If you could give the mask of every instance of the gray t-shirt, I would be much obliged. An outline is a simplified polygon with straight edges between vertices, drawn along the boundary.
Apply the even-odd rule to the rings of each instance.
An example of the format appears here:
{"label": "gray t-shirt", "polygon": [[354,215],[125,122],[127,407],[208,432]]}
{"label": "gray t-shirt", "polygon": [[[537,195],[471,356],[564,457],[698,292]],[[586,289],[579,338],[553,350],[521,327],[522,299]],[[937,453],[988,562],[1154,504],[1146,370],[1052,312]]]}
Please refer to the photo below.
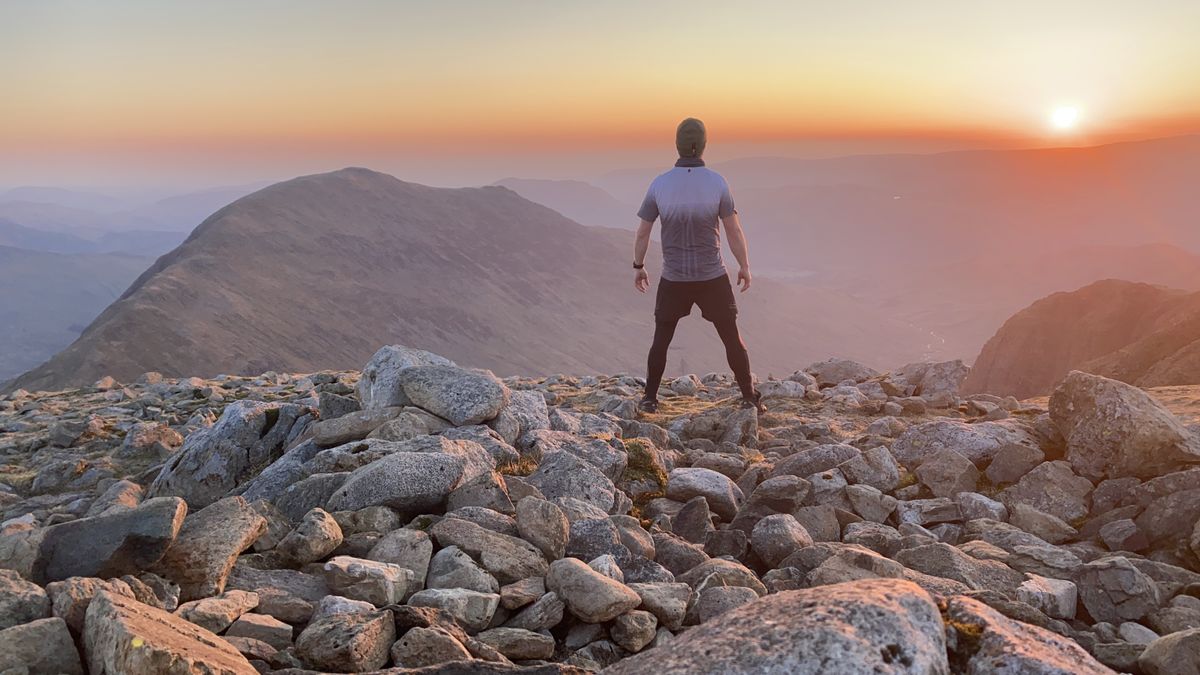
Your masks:
{"label": "gray t-shirt", "polygon": [[652,222],[661,217],[662,228],[661,237],[663,256],[662,278],[672,281],[707,281],[726,274],[721,253],[721,242],[718,219],[728,216],[735,212],[733,199],[727,183],[720,174],[703,166],[677,166],[653,179],[637,215],[643,220]]}

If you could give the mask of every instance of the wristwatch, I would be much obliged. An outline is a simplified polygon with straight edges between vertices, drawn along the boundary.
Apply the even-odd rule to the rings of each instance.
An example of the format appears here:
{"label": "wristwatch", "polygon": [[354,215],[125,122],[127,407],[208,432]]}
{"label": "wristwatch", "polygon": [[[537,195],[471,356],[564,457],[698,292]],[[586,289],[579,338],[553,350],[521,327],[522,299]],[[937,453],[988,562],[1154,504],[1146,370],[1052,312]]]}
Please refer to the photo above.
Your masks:
{"label": "wristwatch", "polygon": [[645,266],[644,263],[641,264],[634,262],[632,267],[636,270],[639,270],[644,269]]}

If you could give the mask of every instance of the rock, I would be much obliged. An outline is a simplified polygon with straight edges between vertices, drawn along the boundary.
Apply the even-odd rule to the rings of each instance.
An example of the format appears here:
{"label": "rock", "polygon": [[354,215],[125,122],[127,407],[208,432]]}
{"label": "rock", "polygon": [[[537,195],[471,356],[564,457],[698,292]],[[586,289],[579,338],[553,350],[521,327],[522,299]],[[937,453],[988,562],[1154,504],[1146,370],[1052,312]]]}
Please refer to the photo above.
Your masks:
{"label": "rock", "polygon": [[[241,616],[231,624],[225,633],[226,637],[240,637],[249,638],[261,641],[278,650],[282,650],[291,646],[293,637],[293,630],[292,626],[273,617],[261,614],[247,613]],[[336,612],[327,612],[321,615],[325,616]],[[367,611],[374,610],[369,605]]]}
{"label": "rock", "polygon": [[1077,530],[1059,518],[1022,503],[1013,503],[1009,511],[1009,522],[1013,525],[1042,539],[1052,544],[1060,544],[1075,538],[1078,534]]}
{"label": "rock", "polygon": [[1081,647],[1069,639],[1032,625],[1010,619],[979,601],[966,597],[956,597],[948,600],[946,613],[948,630],[952,636],[949,646],[953,660],[966,673],[1023,673],[1053,675],[1105,675],[1113,672],[1095,660]]}
{"label": "rock", "polygon": [[556,593],[550,592],[543,594],[507,621],[505,626],[530,630],[547,630],[559,624],[562,620],[566,605]]}
{"label": "rock", "polygon": [[544,456],[557,451],[567,452],[593,465],[612,481],[618,481],[628,464],[628,456],[620,440],[582,437],[566,432],[547,430],[535,430],[525,436],[523,442],[527,445],[534,456]]}
{"label": "rock", "polygon": [[156,461],[166,459],[176,451],[183,443],[183,437],[177,432],[166,425],[158,422],[140,422],[135,424],[127,431],[121,446],[112,455],[117,458]]}
{"label": "rock", "polygon": [[683,623],[692,595],[692,588],[686,583],[634,583],[629,585],[630,589],[637,593],[641,599],[641,607],[655,615],[660,624],[673,631],[679,630]]}
{"label": "rock", "polygon": [[513,610],[526,606],[542,597],[545,593],[544,578],[534,577],[503,586],[500,590],[502,608]]}
{"label": "rock", "polygon": [[929,398],[944,395],[957,396],[959,388],[971,369],[960,360],[931,363],[910,363],[892,373],[892,378],[913,387],[913,395]]}
{"label": "rock", "polygon": [[32,675],[84,675],[80,657],[68,627],[62,619],[56,617],[40,619],[19,625],[0,629],[0,673],[28,673]]}
{"label": "rock", "polygon": [[470,522],[455,518],[446,518],[432,527],[429,532],[441,547],[456,546],[476,560],[503,585],[534,576],[545,576],[547,569],[547,561],[536,547],[523,540],[490,531]]}
{"label": "rock", "polygon": [[327,509],[331,511],[355,510],[376,505],[388,506],[402,512],[417,513],[433,510],[442,504],[452,490],[460,484],[464,474],[464,464],[460,458],[450,454],[411,452],[397,452],[383,457],[354,471],[341,487],[337,489],[329,499]]}
{"label": "rock", "polygon": [[516,508],[516,521],[521,538],[537,547],[549,561],[564,557],[570,527],[566,516],[558,506],[546,500],[533,497],[527,497],[518,502]]}
{"label": "rock", "polygon": [[1125,621],[1137,621],[1160,605],[1159,592],[1153,580],[1135,567],[1125,557],[1115,556],[1088,562],[1079,569],[1076,581],[1080,597],[1089,614],[1096,620],[1119,624]]}
{"label": "rock", "polygon": [[968,492],[955,495],[955,501],[958,506],[961,517],[965,522],[981,518],[985,518],[1003,522],[1008,520],[1008,509],[1004,504],[978,493]]}
{"label": "rock", "polygon": [[843,542],[851,544],[857,544],[886,557],[893,557],[901,548],[902,536],[895,528],[879,523],[865,521],[848,525],[843,534]]}
{"label": "rock", "polygon": [[947,448],[927,456],[915,472],[920,483],[928,487],[935,497],[953,497],[959,493],[975,491],[980,472],[971,461],[959,453]]}
{"label": "rock", "polygon": [[855,382],[862,382],[880,375],[874,369],[848,359],[832,358],[823,361],[815,362],[806,367],[803,371],[812,376],[819,387],[825,387],[835,385],[847,380]]}
{"label": "rock", "polygon": [[322,576],[291,570],[259,570],[240,564],[235,566],[228,579],[227,586],[231,589],[255,591],[259,597],[258,612],[292,623],[304,623],[311,618],[314,606],[324,597],[331,593]]}
{"label": "rock", "polygon": [[590,623],[601,623],[612,620],[621,614],[638,606],[642,602],[637,593],[622,584],[594,571],[583,562],[573,558],[563,558],[552,563],[546,576],[546,586],[565,602],[568,610],[580,620]]}
{"label": "rock", "polygon": [[1031,574],[1016,588],[1016,599],[1026,603],[1054,618],[1069,620],[1075,617],[1078,595],[1078,589],[1073,582]]}
{"label": "rock", "polygon": [[908,500],[898,502],[896,509],[897,521],[902,524],[909,523],[923,526],[946,522],[960,521],[961,517],[957,503],[951,499],[942,497],[941,498]]}
{"label": "rock", "polygon": [[[408,406],[400,409],[399,414],[373,429],[366,437],[388,441],[403,441],[426,435],[442,433],[455,428],[448,422],[428,412],[413,406]],[[478,440],[480,436],[451,436],[446,436],[455,440]]]}
{"label": "rock", "polygon": [[[102,590],[134,599],[134,593],[127,583],[119,579],[102,580],[97,578],[73,577],[68,579],[48,584],[46,590],[52,604],[53,615],[64,619],[71,630],[76,633],[82,633],[87,609],[95,595]],[[4,600],[0,600],[1,606]]]}
{"label": "rock", "polygon": [[401,370],[397,376],[407,398],[414,404],[458,426],[477,424],[493,418],[509,403],[510,393],[507,387],[487,371],[476,372],[445,364],[415,366]]}
{"label": "rock", "polygon": [[878,523],[884,523],[895,510],[898,503],[896,498],[883,493],[878,489],[869,485],[848,485],[846,489],[846,497],[853,511],[866,520]]}
{"label": "rock", "polygon": [[1109,522],[1099,528],[1099,537],[1111,551],[1127,551],[1136,552],[1141,551],[1149,547],[1149,541],[1134,521],[1127,518]]}
{"label": "rock", "polygon": [[1151,478],[1200,462],[1200,442],[1166,409],[1137,387],[1114,380],[1073,370],[1060,383],[1051,396],[1049,404],[1050,416],[1066,440],[1068,461],[1081,475],[1093,479],[1130,476]]}
{"label": "rock", "polygon": [[1062,460],[1042,463],[1026,474],[1014,485],[1002,491],[999,496],[1000,501],[1006,504],[1011,511],[1014,504],[1020,503],[1067,521],[1083,518],[1089,513],[1088,498],[1094,486],[1089,480],[1074,473],[1068,463]]}
{"label": "rock", "polygon": [[753,530],[751,541],[754,552],[773,569],[784,559],[799,548],[812,545],[813,541],[806,530],[789,514],[776,514],[765,517],[756,524]]}
{"label": "rock", "polygon": [[398,345],[388,345],[379,349],[365,367],[357,385],[358,398],[365,409],[374,409],[407,405],[411,403],[405,392],[399,376],[401,372],[410,367],[430,365],[454,365],[448,359],[429,352]]}
{"label": "rock", "polygon": [[343,534],[341,528],[329,513],[319,508],[314,508],[306,514],[299,524],[280,541],[275,550],[281,555],[297,565],[301,565],[323,559],[343,542]]}
{"label": "rock", "polygon": [[180,531],[187,509],[182,500],[173,496],[146,500],[135,509],[66,522],[46,528],[38,533],[40,541],[29,572],[31,580],[42,584],[75,576],[90,577],[108,577],[139,572],[157,563],[172,545]]}
{"label": "rock", "polygon": [[1124,622],[1118,628],[1118,633],[1123,640],[1132,643],[1146,645],[1161,637],[1152,630],[1140,624],[1132,622]]}
{"label": "rock", "polygon": [[305,406],[287,403],[241,400],[229,404],[214,425],[191,432],[178,452],[173,455],[147,490],[147,497],[181,496],[193,511],[205,507],[224,497],[240,485],[248,481],[283,454],[284,446],[292,434],[294,426],[314,410]]}
{"label": "rock", "polygon": [[91,517],[130,510],[137,507],[141,503],[144,492],[142,486],[127,480],[121,480],[114,483],[99,497],[89,507],[84,517]]}
{"label": "rock", "polygon": [[1136,663],[1145,675],[1193,675],[1200,671],[1200,627],[1161,637],[1147,645]]}
{"label": "rock", "polygon": [[711,510],[727,522],[734,518],[744,499],[744,495],[734,482],[727,477],[711,469],[697,468],[676,468],[669,473],[667,487],[667,498],[685,502],[696,496],[704,496]]}
{"label": "rock", "polygon": [[1014,483],[1034,468],[1041,464],[1045,458],[1043,451],[1037,447],[1021,444],[1010,444],[1002,447],[997,451],[986,471],[986,476],[992,483],[997,485]]}
{"label": "rock", "polygon": [[704,588],[717,585],[746,587],[753,590],[761,597],[767,592],[765,587],[754,573],[742,564],[727,559],[715,558],[701,563],[677,577],[679,581],[687,584],[698,592]]}
{"label": "rock", "polygon": [[[359,600],[355,600],[335,595],[328,595],[321,598],[313,612],[310,621],[315,621],[326,616],[349,613],[368,613],[373,612],[377,609],[372,603]],[[396,612],[396,605],[389,608]]]}
{"label": "rock", "polygon": [[758,598],[757,594],[750,588],[734,586],[711,586],[699,591],[695,602],[689,611],[689,615],[695,623],[706,623],[714,618],[738,607],[752,602]]}
{"label": "rock", "polygon": [[715,620],[686,632],[662,648],[653,649],[619,662],[606,672],[612,675],[651,673],[855,673],[876,672],[949,673],[943,625],[937,606],[927,593],[911,582],[892,579],[872,579],[807,589],[777,593],[738,608]]}
{"label": "rock", "polygon": [[903,550],[896,555],[896,561],[911,569],[927,574],[943,578],[956,580],[975,590],[994,590],[1012,597],[1017,589],[1024,581],[1024,575],[997,561],[976,559],[964,553],[956,547],[943,543],[933,543]]}
{"label": "rock", "polygon": [[332,591],[347,598],[368,602],[378,607],[401,602],[406,595],[412,578],[412,572],[397,565],[345,556],[338,556],[325,563],[323,567],[326,583]]}
{"label": "rock", "polygon": [[463,588],[479,592],[495,594],[499,591],[499,585],[496,579],[477,564],[471,557],[454,546],[449,546],[440,550],[431,560],[426,584],[428,588]]}
{"label": "rock", "polygon": [[859,449],[849,445],[841,444],[824,444],[806,450],[802,450],[785,458],[776,464],[771,473],[772,478],[787,475],[805,477],[830,470],[850,463],[854,460],[862,457],[862,453]]}
{"label": "rock", "polygon": [[610,632],[615,643],[627,651],[633,653],[639,652],[653,641],[657,631],[657,619],[651,612],[640,610],[632,610],[615,618]]}
{"label": "rock", "polygon": [[50,616],[51,601],[46,592],[39,586],[23,579],[14,571],[0,568],[0,630]]}
{"label": "rock", "polygon": [[415,626],[411,628],[392,645],[390,653],[395,666],[401,668],[422,668],[428,666],[434,666],[452,661],[468,661],[473,658],[470,652],[453,636],[443,628]]}
{"label": "rock", "polygon": [[475,638],[492,647],[508,658],[516,660],[548,659],[553,656],[555,649],[554,637],[518,628],[499,627],[480,632]]}
{"label": "rock", "polygon": [[238,618],[258,605],[258,597],[256,593],[237,590],[232,590],[215,597],[202,599],[182,604],[175,612],[176,615],[213,633],[222,633]]}
{"label": "rock", "polygon": [[671,531],[675,534],[692,543],[703,545],[714,530],[712,513],[705,497],[699,495],[687,501],[675,516],[671,520]]}
{"label": "rock", "polygon": [[193,673],[218,673],[230,675],[256,675],[256,671],[243,656],[227,642],[179,617],[116,594],[100,590],[92,600],[86,614],[83,642],[89,672],[94,674],[109,673],[125,675],[189,675]]}
{"label": "rock", "polygon": [[884,492],[890,492],[898,486],[900,481],[900,472],[892,453],[885,446],[875,446],[837,465],[839,469],[851,485],[862,485],[869,486]]}
{"label": "rock", "polygon": [[480,631],[488,626],[499,605],[500,595],[492,593],[483,593],[466,589],[426,589],[413,595],[407,602],[414,607],[433,607],[446,611],[470,633]]}
{"label": "rock", "polygon": [[567,452],[555,451],[543,456],[537,468],[526,481],[532,486],[542,492],[545,499],[555,501],[568,497],[576,498],[596,507],[606,513],[613,509],[617,490],[612,481],[593,465]]}
{"label": "rock", "polygon": [[432,554],[433,544],[428,534],[420,530],[401,528],[387,533],[375,544],[366,557],[370,560],[397,565],[413,573],[411,586],[413,592],[424,587]]}
{"label": "rock", "polygon": [[359,672],[375,670],[383,667],[388,662],[389,650],[395,638],[395,627],[392,611],[384,610],[379,612],[358,614],[340,614],[328,616],[309,624],[296,640],[296,653],[310,668],[339,672]]}
{"label": "rock", "polygon": [[188,601],[219,594],[224,590],[227,578],[239,554],[246,550],[266,529],[266,520],[247,504],[242,497],[230,497],[216,502],[188,516],[179,532],[178,538],[155,567],[156,571],[180,586],[182,601]]}
{"label": "rock", "polygon": [[899,462],[911,470],[918,468],[925,459],[945,449],[954,450],[978,466],[993,460],[1000,449],[1012,444],[1038,445],[1032,436],[1021,428],[1009,422],[981,422],[972,424],[951,420],[937,420],[910,426],[895,442],[891,448],[892,453]]}
{"label": "rock", "polygon": [[404,409],[400,407],[386,407],[348,413],[340,417],[319,420],[311,426],[313,442],[322,447],[332,447],[363,439],[380,427],[399,416]]}

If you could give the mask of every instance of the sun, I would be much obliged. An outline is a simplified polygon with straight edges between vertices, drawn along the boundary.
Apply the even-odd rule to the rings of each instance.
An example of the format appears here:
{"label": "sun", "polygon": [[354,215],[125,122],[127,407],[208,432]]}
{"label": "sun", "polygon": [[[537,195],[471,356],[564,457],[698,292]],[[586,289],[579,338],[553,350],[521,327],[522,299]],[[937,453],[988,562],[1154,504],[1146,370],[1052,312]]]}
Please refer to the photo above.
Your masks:
{"label": "sun", "polygon": [[1050,123],[1053,128],[1060,131],[1069,131],[1074,129],[1078,125],[1079,117],[1079,109],[1073,106],[1061,106],[1056,108],[1051,112],[1050,119]]}

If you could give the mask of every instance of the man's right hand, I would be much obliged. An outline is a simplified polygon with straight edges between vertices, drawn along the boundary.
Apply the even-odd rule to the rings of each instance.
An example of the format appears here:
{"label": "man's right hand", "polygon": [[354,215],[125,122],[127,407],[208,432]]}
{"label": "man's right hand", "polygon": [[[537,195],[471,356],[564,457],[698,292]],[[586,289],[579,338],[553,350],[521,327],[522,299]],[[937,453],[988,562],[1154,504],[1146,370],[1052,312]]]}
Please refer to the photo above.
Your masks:
{"label": "man's right hand", "polygon": [[635,277],[634,284],[636,289],[641,293],[645,293],[649,286],[648,275],[645,269],[640,269],[635,271]]}

